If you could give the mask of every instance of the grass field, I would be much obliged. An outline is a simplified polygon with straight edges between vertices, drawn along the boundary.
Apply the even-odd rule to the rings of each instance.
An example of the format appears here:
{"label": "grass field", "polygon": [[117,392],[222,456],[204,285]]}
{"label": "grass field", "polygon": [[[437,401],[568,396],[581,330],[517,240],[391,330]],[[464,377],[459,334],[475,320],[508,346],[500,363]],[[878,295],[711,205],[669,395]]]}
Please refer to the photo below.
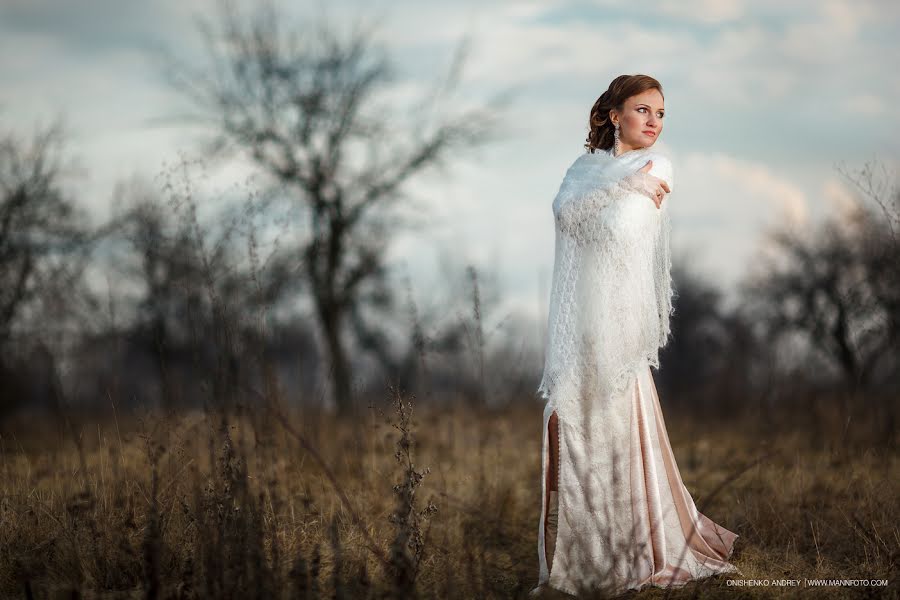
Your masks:
{"label": "grass field", "polygon": [[[225,418],[219,413],[125,415],[111,405],[106,414],[84,415],[68,409],[68,419],[6,423],[0,439],[0,594],[4,598],[208,598],[388,597],[479,598],[524,597],[537,582],[537,529],[540,512],[540,427],[542,406],[535,403],[495,411],[421,406],[396,396],[352,423],[312,411],[286,413],[277,403]],[[673,597],[897,597],[899,464],[895,438],[875,445],[879,423],[860,405],[849,421],[823,406],[815,414],[737,415],[726,420],[697,422],[692,415],[665,410],[669,432],[684,481],[703,513],[740,535],[732,560],[744,574],[733,579],[889,579],[888,587],[735,587],[724,577],[709,578],[667,593]],[[649,589],[634,595],[651,598],[666,596],[667,590]]]}

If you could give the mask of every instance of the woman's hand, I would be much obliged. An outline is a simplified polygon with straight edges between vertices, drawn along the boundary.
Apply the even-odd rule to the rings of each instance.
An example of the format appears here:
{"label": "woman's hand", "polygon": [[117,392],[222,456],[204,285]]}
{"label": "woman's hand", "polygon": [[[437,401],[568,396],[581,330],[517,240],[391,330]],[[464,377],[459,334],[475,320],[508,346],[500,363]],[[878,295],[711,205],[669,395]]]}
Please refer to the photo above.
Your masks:
{"label": "woman's hand", "polygon": [[659,209],[666,194],[671,191],[667,183],[663,180],[649,174],[652,167],[652,160],[649,160],[644,166],[633,174],[626,177],[625,182],[627,186],[644,195],[648,196],[655,204]]}

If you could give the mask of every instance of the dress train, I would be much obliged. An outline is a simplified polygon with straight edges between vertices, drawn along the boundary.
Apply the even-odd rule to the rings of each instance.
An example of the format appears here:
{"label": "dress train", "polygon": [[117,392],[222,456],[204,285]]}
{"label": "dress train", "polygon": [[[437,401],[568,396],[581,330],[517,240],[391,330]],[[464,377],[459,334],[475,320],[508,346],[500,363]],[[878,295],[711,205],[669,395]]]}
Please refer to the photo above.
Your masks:
{"label": "dress train", "polygon": [[[586,418],[579,411],[578,402],[560,406],[552,397],[544,407],[542,443],[542,505],[538,541],[540,568],[539,583],[572,594],[587,588],[602,589],[611,594],[651,585],[660,587],[681,586],[690,581],[722,573],[740,572],[729,560],[738,535],[700,513],[681,478],[668,437],[649,363],[635,372],[634,382],[620,398],[611,398]],[[545,522],[548,510],[549,419],[555,410],[558,418],[558,522],[552,564],[548,566],[545,553]]]}

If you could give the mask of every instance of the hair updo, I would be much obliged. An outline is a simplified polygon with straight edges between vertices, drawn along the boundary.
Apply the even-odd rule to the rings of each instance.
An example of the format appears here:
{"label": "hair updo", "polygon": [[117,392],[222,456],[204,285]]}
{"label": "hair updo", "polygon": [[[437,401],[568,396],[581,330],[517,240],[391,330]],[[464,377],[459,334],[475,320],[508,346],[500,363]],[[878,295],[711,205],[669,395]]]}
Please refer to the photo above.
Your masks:
{"label": "hair updo", "polygon": [[610,110],[622,111],[626,100],[630,97],[644,92],[651,89],[656,89],[663,95],[662,85],[655,79],[647,75],[636,74],[634,75],[620,75],[611,82],[608,88],[595,102],[590,112],[589,121],[589,133],[584,147],[593,153],[597,149],[609,150],[613,146],[615,128],[609,116]]}

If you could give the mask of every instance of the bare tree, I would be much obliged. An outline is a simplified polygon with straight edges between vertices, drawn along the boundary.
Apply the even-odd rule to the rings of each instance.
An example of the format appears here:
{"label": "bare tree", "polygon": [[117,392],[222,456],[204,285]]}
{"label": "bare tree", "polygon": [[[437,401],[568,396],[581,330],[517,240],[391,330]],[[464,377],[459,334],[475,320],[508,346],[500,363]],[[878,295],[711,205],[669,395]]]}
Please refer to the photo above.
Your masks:
{"label": "bare tree", "polygon": [[44,128],[39,128],[28,141],[12,133],[4,133],[0,138],[0,348],[8,352],[17,332],[19,339],[35,340],[45,334],[52,336],[62,335],[61,331],[49,331],[49,324],[63,328],[67,314],[70,318],[74,310],[75,288],[80,285],[93,235],[88,226],[85,214],[63,190],[67,166],[64,162],[64,134],[62,124],[58,121]]}
{"label": "bare tree", "polygon": [[227,404],[240,385],[250,382],[241,358],[254,334],[252,323],[255,309],[264,301],[257,286],[253,285],[251,268],[239,259],[239,243],[252,227],[250,210],[234,212],[229,205],[201,218],[198,205],[212,203],[192,186],[189,164],[183,162],[172,171],[165,171],[162,191],[138,179],[116,187],[116,198],[122,205],[121,234],[128,250],[117,254],[114,270],[125,279],[136,283],[139,292],[129,338],[142,353],[152,357],[161,387],[161,400],[164,406],[173,407],[187,400],[176,386],[180,368],[191,366],[196,371],[207,371],[211,400]]}
{"label": "bare tree", "polygon": [[878,302],[884,309],[888,334],[894,339],[900,339],[900,189],[882,163],[870,162],[855,172],[839,167],[839,172],[856,190],[863,201],[859,202],[855,218],[860,239],[862,256],[873,276],[870,282]]}
{"label": "bare tree", "polygon": [[772,260],[762,275],[747,281],[745,287],[748,303],[755,306],[754,313],[765,325],[773,339],[792,334],[801,334],[811,348],[839,369],[845,384],[852,390],[869,387],[879,369],[896,369],[896,358],[892,350],[898,342],[897,329],[898,311],[897,296],[900,257],[897,243],[892,241],[884,222],[879,225],[873,214],[862,211],[838,217],[830,217],[817,229],[802,234],[787,227],[776,228],[769,234],[778,258]]}
{"label": "bare tree", "polygon": [[[355,26],[345,39],[324,24],[296,31],[285,27],[286,17],[267,3],[246,17],[223,5],[218,24],[203,23],[212,67],[200,70],[176,64],[171,82],[212,118],[216,132],[208,149],[219,158],[242,152],[283,190],[306,217],[306,235],[299,247],[285,248],[283,259],[273,259],[273,266],[299,262],[330,359],[334,400],[340,412],[347,413],[352,407],[351,368],[344,331],[351,327],[362,347],[375,352],[386,368],[395,366],[381,327],[361,317],[364,306],[386,314],[394,305],[393,291],[386,285],[385,251],[390,238],[403,223],[393,210],[403,197],[405,184],[429,167],[442,166],[449,156],[492,139],[495,115],[491,108],[476,108],[432,122],[431,113],[444,92],[456,86],[465,52],[458,52],[446,80],[422,104],[403,111],[379,101],[393,79],[393,66],[375,43],[372,28]],[[400,122],[390,119],[399,112]]]}
{"label": "bare tree", "polygon": [[890,236],[896,240],[900,235],[900,188],[895,185],[894,179],[887,170],[883,163],[876,161],[869,161],[856,171],[850,170],[843,166],[838,167],[838,171],[853,187],[863,199],[874,204],[877,208],[874,212],[870,209],[865,211],[866,206],[860,201],[859,207],[865,210],[860,215],[866,218],[868,226],[878,229],[886,228]]}
{"label": "bare tree", "polygon": [[[132,204],[128,211],[129,218],[123,230],[123,234],[137,260],[135,266],[119,258],[117,269],[142,286],[141,296],[137,302],[135,319],[130,337],[153,359],[161,388],[160,399],[164,407],[170,407],[182,401],[173,387],[172,375],[177,365],[190,362],[188,354],[193,354],[196,362],[203,354],[203,348],[196,343],[206,337],[197,332],[214,331],[211,321],[208,297],[203,288],[204,270],[196,251],[196,245],[189,222],[176,222],[176,218],[156,194],[155,190],[144,189],[136,182],[127,189],[121,185],[117,187],[117,195],[128,195]],[[221,270],[221,260],[214,256],[211,268]]]}

